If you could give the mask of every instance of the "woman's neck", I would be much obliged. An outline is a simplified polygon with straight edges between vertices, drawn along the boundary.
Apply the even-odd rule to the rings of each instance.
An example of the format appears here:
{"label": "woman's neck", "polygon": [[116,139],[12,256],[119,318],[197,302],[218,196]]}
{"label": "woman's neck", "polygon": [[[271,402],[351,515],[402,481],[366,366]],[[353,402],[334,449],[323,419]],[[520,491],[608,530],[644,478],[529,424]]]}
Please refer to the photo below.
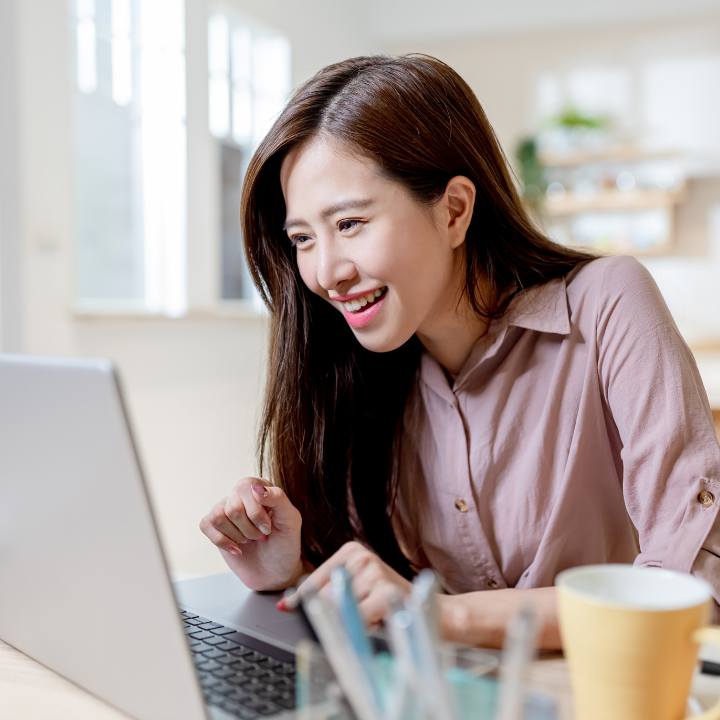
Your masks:
{"label": "woman's neck", "polygon": [[449,291],[445,300],[420,327],[416,334],[427,351],[438,361],[454,381],[478,340],[486,334],[489,326],[489,319],[479,316],[472,308],[464,291],[464,277],[460,276]]}

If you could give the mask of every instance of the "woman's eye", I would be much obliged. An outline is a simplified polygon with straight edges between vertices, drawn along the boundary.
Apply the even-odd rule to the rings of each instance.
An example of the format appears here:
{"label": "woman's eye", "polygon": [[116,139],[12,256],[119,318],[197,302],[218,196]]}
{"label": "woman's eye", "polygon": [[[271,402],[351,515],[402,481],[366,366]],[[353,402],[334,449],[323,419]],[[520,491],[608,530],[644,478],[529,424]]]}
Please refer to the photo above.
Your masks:
{"label": "woman's eye", "polygon": [[356,227],[362,223],[362,221],[357,219],[346,219],[348,220],[343,220],[338,223],[338,228],[341,232],[352,229]]}
{"label": "woman's eye", "polygon": [[295,235],[290,238],[292,248],[304,243],[311,238],[309,236],[303,235]]}

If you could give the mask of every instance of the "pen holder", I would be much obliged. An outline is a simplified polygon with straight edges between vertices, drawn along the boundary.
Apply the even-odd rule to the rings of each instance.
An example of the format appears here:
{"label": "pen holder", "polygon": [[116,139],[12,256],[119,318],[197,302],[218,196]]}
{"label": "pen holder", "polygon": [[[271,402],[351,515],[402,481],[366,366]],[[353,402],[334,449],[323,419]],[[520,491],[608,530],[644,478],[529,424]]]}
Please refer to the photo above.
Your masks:
{"label": "pen holder", "polygon": [[[498,684],[496,673],[498,666],[497,658],[481,651],[444,644],[441,649],[445,675],[457,720],[495,720],[497,713]],[[354,715],[343,697],[340,687],[321,647],[314,642],[302,641],[296,649],[296,675],[297,711],[299,720],[354,720]],[[394,659],[387,653],[379,653],[374,657],[375,669],[389,709],[388,716],[401,720],[420,720],[428,717],[420,705],[412,707],[413,694],[408,697],[410,701],[403,706],[403,699],[397,696],[403,688]],[[529,693],[525,697],[523,720],[556,720],[555,701],[546,696]]]}
{"label": "pen holder", "polygon": [[304,639],[296,647],[296,709],[298,720],[353,720],[353,714],[344,699],[342,692],[324,652],[318,644]]}

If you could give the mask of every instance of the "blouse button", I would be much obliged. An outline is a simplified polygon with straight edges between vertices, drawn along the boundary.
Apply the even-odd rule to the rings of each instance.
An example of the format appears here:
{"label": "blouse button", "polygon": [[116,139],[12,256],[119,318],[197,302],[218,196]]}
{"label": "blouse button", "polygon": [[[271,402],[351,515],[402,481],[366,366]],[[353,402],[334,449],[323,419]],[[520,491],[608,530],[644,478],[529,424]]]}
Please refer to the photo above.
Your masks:
{"label": "blouse button", "polygon": [[487,587],[492,589],[496,589],[499,588],[499,584],[496,580],[492,579],[489,579],[486,583]]}
{"label": "blouse button", "polygon": [[709,507],[712,506],[714,502],[714,498],[713,494],[706,490],[704,490],[699,493],[697,500],[705,507]]}
{"label": "blouse button", "polygon": [[468,504],[465,500],[460,498],[455,501],[455,508],[462,513],[466,513],[468,510]]}

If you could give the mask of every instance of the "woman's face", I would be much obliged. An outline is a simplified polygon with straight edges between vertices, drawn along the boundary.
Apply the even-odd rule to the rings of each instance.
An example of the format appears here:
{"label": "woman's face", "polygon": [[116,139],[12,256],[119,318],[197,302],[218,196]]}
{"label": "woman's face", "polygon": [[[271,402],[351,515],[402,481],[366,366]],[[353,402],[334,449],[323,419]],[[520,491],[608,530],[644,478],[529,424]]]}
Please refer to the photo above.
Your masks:
{"label": "woman's face", "polygon": [[[468,223],[455,223],[454,201],[448,194],[435,206],[428,208],[417,202],[400,184],[381,177],[371,161],[352,154],[333,138],[316,138],[289,154],[281,167],[281,183],[287,207],[286,229],[290,242],[296,246],[299,272],[309,289],[332,304],[343,315],[360,343],[370,351],[385,352],[398,348],[416,333],[430,332],[456,304],[461,291],[464,259],[461,247]],[[473,201],[474,188],[468,179],[458,178],[470,186]]]}

